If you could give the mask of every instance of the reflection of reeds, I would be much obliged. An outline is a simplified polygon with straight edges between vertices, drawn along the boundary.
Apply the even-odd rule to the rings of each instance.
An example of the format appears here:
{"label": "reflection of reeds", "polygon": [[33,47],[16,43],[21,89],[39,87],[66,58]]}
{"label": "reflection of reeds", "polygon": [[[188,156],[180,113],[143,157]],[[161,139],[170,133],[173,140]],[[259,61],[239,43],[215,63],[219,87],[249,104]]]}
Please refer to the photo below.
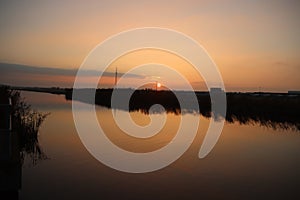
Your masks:
{"label": "reflection of reeds", "polygon": [[275,95],[271,94],[250,94],[232,93],[227,95],[227,102],[228,102],[226,119],[228,122],[232,122],[237,121],[242,124],[260,124],[260,125],[275,129],[283,129],[300,130],[300,96],[293,96],[285,94],[279,94]]}
{"label": "reflection of reeds", "polygon": [[[196,92],[196,94],[201,114],[206,117],[225,118],[227,122],[232,123],[236,121],[242,124],[257,124],[275,129],[285,129],[300,130],[300,96],[296,95],[264,93],[227,93],[227,111],[226,116],[220,116],[217,112],[212,115],[211,108],[210,94],[207,92]],[[156,113],[160,112],[175,113],[173,114],[195,113],[195,108],[189,104],[185,107],[181,108],[179,103],[176,97],[172,91],[137,90],[133,94],[130,99],[129,107],[120,98],[118,104],[114,105],[113,108],[129,111],[141,111],[142,113],[149,114],[150,107],[154,104],[159,104],[163,106],[165,110],[154,110]],[[96,92],[95,99],[87,99],[86,97],[95,92],[95,90],[87,89],[81,89],[82,96],[78,99],[73,99],[81,101],[111,108],[112,89],[98,89]],[[72,99],[72,89],[66,89],[66,99]],[[132,89],[117,89],[126,96],[126,93],[131,93]],[[191,92],[180,92],[183,94],[188,96]]]}
{"label": "reflection of reeds", "polygon": [[21,160],[23,163],[25,156],[29,156],[33,165],[35,165],[39,159],[46,159],[47,157],[43,151],[39,144],[38,138],[38,134],[39,128],[47,116],[48,114],[41,113],[32,109],[25,101],[21,96],[19,91],[9,90],[5,87],[1,87],[0,90],[1,98],[10,98],[12,102],[11,116],[12,118],[12,131],[17,133],[18,137],[18,143],[20,152]]}

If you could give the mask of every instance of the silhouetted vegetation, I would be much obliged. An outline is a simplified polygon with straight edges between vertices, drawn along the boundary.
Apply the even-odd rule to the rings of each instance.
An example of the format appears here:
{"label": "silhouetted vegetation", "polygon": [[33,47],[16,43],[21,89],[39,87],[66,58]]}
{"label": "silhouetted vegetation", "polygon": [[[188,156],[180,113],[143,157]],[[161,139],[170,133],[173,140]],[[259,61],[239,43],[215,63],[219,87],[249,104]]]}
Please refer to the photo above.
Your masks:
{"label": "silhouetted vegetation", "polygon": [[[226,93],[227,99],[227,109],[226,116],[218,116],[218,113],[214,113],[214,117],[225,117],[227,122],[230,123],[237,121],[242,124],[260,124],[260,125],[276,129],[278,128],[300,130],[300,94],[276,93],[260,93]],[[165,110],[154,110],[154,112],[165,112],[177,114],[192,113],[198,113],[198,108],[193,107],[194,105],[187,102],[184,107],[181,107],[173,91],[157,91],[149,89],[138,90],[128,89],[117,89],[119,94],[123,95],[125,98],[128,94],[132,93],[129,103],[129,107],[127,104],[122,98],[118,99],[118,102],[112,106],[111,101],[113,89],[80,89],[80,97],[74,100],[102,106],[109,108],[119,109],[131,112],[134,111],[139,111],[146,114],[149,114],[149,110],[153,104],[159,104],[163,106]],[[210,93],[206,92],[195,92],[200,110],[200,114],[206,117],[212,117]],[[14,89],[39,92],[43,92],[55,94],[64,94],[67,100],[72,100],[73,88],[64,89],[62,88],[41,88],[19,87],[11,87]],[[189,101],[189,96],[193,92],[181,91],[175,91],[175,93],[185,96],[185,101]],[[95,98],[90,98],[94,95],[95,93]]]}
{"label": "silhouetted vegetation", "polygon": [[[279,128],[286,129],[300,130],[300,95],[290,95],[286,93],[226,93],[227,99],[227,112],[225,117],[227,122],[232,123],[236,121],[242,124],[258,124],[275,129]],[[175,94],[171,91],[138,90],[134,91],[131,89],[118,89],[120,93],[124,93],[124,97],[128,93],[133,93],[130,99],[129,106],[120,99],[117,104],[112,107],[111,100],[113,89],[97,89],[96,91],[91,89],[80,89],[80,99],[73,99],[84,102],[95,104],[109,108],[119,109],[129,111],[139,111],[148,114],[151,106],[155,104],[159,104],[163,106],[166,112],[177,114],[192,113],[197,113],[197,108],[192,107],[192,105],[181,108]],[[206,117],[212,117],[210,94],[207,92],[195,92],[198,102],[200,110],[200,114]],[[71,100],[72,98],[72,89],[66,89],[66,99]],[[186,101],[189,100],[188,96],[192,92],[176,91],[174,93],[180,93],[187,96]],[[89,94],[95,94],[95,99],[88,99]],[[154,112],[162,112],[160,109]]]}
{"label": "silhouetted vegetation", "polygon": [[30,156],[33,165],[35,165],[38,160],[45,159],[47,158],[40,145],[38,139],[38,134],[39,128],[45,119],[48,114],[41,113],[37,111],[32,109],[25,101],[21,96],[19,91],[11,90],[6,87],[0,87],[0,95],[1,99],[11,99],[11,103],[12,131],[17,133],[18,137],[18,146],[22,163],[26,155]]}
{"label": "silhouetted vegetation", "polygon": [[300,96],[298,95],[277,94],[259,93],[252,93],[248,94],[238,93],[228,93],[227,96],[227,109],[226,120],[229,122],[239,121],[241,124],[258,123],[265,126],[275,129],[280,128],[285,129],[289,129],[300,130]]}

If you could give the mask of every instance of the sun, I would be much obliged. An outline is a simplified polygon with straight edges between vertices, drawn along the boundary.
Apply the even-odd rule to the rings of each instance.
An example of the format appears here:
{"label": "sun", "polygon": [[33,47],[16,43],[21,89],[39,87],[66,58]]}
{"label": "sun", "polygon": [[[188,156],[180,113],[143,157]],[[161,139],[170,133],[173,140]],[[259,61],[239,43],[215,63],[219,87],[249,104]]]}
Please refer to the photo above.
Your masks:
{"label": "sun", "polygon": [[161,83],[158,82],[157,85],[158,89],[159,88],[161,87]]}

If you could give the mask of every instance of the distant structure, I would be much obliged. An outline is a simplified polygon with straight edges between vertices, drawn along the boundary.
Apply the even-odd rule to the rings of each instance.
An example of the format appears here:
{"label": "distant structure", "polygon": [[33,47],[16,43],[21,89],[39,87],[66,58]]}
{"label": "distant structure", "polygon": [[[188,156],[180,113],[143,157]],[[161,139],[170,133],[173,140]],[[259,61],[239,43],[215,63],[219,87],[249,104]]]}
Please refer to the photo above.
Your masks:
{"label": "distant structure", "polygon": [[118,85],[117,84],[118,74],[117,68],[116,66],[115,77],[115,81],[114,86]]}
{"label": "distant structure", "polygon": [[288,91],[288,94],[299,95],[300,95],[300,91]]}
{"label": "distant structure", "polygon": [[213,93],[220,93],[225,92],[221,89],[223,88],[219,88],[215,87],[216,88],[210,88],[210,92]]}

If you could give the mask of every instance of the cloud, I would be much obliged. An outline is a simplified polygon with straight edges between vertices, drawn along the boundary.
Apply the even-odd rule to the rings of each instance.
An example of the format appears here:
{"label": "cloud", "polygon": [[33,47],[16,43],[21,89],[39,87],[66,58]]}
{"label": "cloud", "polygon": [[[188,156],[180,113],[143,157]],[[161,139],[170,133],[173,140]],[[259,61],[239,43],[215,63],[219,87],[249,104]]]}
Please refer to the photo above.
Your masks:
{"label": "cloud", "polygon": [[[62,69],[58,68],[42,67],[32,66],[17,64],[4,63],[0,63],[0,68],[2,76],[3,75],[7,74],[6,75],[14,73],[22,73],[27,74],[34,75],[63,76],[76,76],[77,72],[77,69]],[[100,72],[101,71],[93,70],[84,70],[82,75],[89,76],[97,76]],[[136,74],[127,74],[126,73],[127,77],[134,78],[138,78],[142,79],[146,77]],[[116,73],[112,72],[103,72],[102,76],[109,77],[114,77]],[[118,77],[119,76],[125,75],[122,73],[118,73]]]}

